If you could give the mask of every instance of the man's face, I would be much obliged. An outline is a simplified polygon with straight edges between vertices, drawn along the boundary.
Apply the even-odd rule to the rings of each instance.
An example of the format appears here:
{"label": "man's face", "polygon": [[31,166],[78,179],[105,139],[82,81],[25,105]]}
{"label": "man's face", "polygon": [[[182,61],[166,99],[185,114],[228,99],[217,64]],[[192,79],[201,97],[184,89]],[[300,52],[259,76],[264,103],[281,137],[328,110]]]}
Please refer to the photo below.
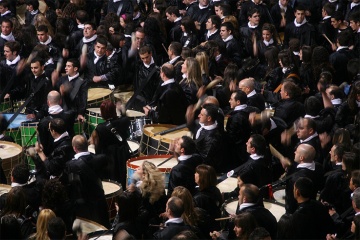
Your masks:
{"label": "man's face", "polygon": [[298,147],[295,151],[295,155],[294,160],[295,162],[300,163],[301,162],[300,157],[301,157],[299,148]]}
{"label": "man's face", "polygon": [[1,24],[1,30],[2,34],[6,35],[5,36],[9,35],[12,31],[12,29],[10,23],[4,22]]}
{"label": "man's face", "polygon": [[47,33],[43,31],[37,31],[37,35],[39,42],[45,42],[47,41],[49,37],[48,33]]}
{"label": "man's face", "polygon": [[145,34],[141,32],[138,32],[138,30],[135,34],[135,39],[137,47],[137,48],[141,48],[139,47],[143,46],[144,42]]}
{"label": "man's face", "polygon": [[209,4],[209,0],[199,0],[199,4],[202,6],[207,6]]}
{"label": "man's face", "polygon": [[203,107],[202,109],[198,116],[199,118],[199,123],[204,123],[204,125],[207,121],[208,115],[207,117],[207,112]]}
{"label": "man's face", "polygon": [[33,6],[31,5],[27,5],[26,8],[26,10],[30,12],[34,10]]}
{"label": "man's face", "polygon": [[281,99],[286,99],[287,98],[287,94],[284,89],[284,85],[282,85],[280,92]]}
{"label": "man's face", "polygon": [[215,27],[212,22],[210,18],[209,18],[206,23],[206,28],[207,30],[211,30]]}
{"label": "man's face", "polygon": [[301,10],[297,10],[295,13],[296,22],[298,23],[302,23],[304,21],[305,15],[305,11]]}
{"label": "man's face", "polygon": [[356,22],[352,20],[350,22],[350,27],[351,27],[353,31],[358,31],[358,30],[360,27],[360,22]]}
{"label": "man's face", "polygon": [[74,76],[77,72],[78,69],[75,67],[74,67],[72,62],[67,62],[65,66],[65,70],[66,74],[70,76]]}
{"label": "man's face", "polygon": [[336,145],[333,145],[329,153],[330,153],[330,158],[331,162],[336,162],[336,157],[334,151],[335,153]]}
{"label": "man's face", "polygon": [[241,187],[239,191],[238,200],[240,206],[244,201],[243,202],[244,194],[244,187]]}
{"label": "man's face", "polygon": [[9,47],[4,46],[4,55],[7,60],[12,61],[17,57],[16,53],[17,55],[16,51],[14,52],[11,51]]}
{"label": "man's face", "polygon": [[304,140],[311,136],[312,134],[312,129],[308,128],[308,124],[306,119],[302,119],[304,120],[300,120],[297,127],[297,136],[300,140]]}
{"label": "man's face", "polygon": [[38,77],[39,76],[43,73],[44,69],[44,66],[41,66],[40,62],[34,62],[36,63],[31,63],[31,70],[34,76]]}
{"label": "man's face", "polygon": [[259,13],[255,13],[250,17],[248,18],[249,22],[253,25],[258,25],[260,21],[260,15]]}
{"label": "man's face", "polygon": [[340,19],[338,22],[335,18],[331,18],[331,25],[336,29],[338,29],[341,23]]}
{"label": "man's face", "polygon": [[235,100],[235,97],[236,93],[233,93],[231,96],[229,101],[231,109],[233,109],[237,106],[240,105],[240,102]]}
{"label": "man's face", "polygon": [[248,138],[250,139],[246,142],[246,145],[247,153],[252,154],[253,154],[252,151],[253,151],[253,147],[251,145],[252,142],[252,138]]}
{"label": "man's face", "polygon": [[143,63],[147,65],[150,65],[151,61],[152,55],[151,53],[146,53],[144,54],[140,54],[140,57]]}
{"label": "man's face", "polygon": [[227,30],[228,29],[224,26],[223,25],[220,29],[220,34],[222,38],[222,39],[226,39],[227,38],[231,35],[231,31]]}
{"label": "man's face", "polygon": [[4,14],[8,9],[9,8],[5,8],[2,6],[0,6],[0,14]]}
{"label": "man's face", "polygon": [[181,148],[181,146],[183,142],[183,140],[184,139],[180,138],[175,142],[175,149],[174,149],[176,153],[180,155],[181,153],[182,146]]}
{"label": "man's face", "polygon": [[223,18],[223,12],[220,7],[221,6],[215,6],[215,14],[221,18],[222,16]]}
{"label": "man's face", "polygon": [[84,27],[83,33],[84,37],[88,39],[89,38],[93,37],[95,35],[96,31],[96,30],[93,29],[91,25],[87,24]]}
{"label": "man's face", "polygon": [[106,46],[102,44],[97,42],[95,46],[95,51],[98,56],[101,56],[105,54],[106,50]]}
{"label": "man's face", "polygon": [[166,12],[166,16],[167,20],[171,21],[169,22],[174,22],[174,20],[172,16],[171,14],[170,16],[170,14]]}
{"label": "man's face", "polygon": [[280,4],[285,7],[286,5],[287,7],[287,5],[289,1],[290,0],[280,0]]}

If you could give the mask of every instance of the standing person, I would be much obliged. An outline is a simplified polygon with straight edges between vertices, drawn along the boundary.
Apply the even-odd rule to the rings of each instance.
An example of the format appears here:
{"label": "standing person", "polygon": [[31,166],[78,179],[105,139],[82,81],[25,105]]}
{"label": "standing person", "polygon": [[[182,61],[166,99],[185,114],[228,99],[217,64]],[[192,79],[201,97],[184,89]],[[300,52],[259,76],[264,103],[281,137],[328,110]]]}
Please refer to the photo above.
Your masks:
{"label": "standing person", "polygon": [[82,217],[96,222],[106,227],[109,227],[109,223],[108,208],[104,192],[100,178],[98,174],[106,163],[106,156],[101,154],[96,156],[88,152],[88,144],[86,138],[80,135],[76,135],[72,140],[72,145],[75,152],[76,153],[73,159],[67,162],[66,169],[67,174],[71,177],[71,181],[69,183],[69,197],[74,207],[76,216]]}
{"label": "standing person", "polygon": [[37,219],[36,226],[36,233],[35,233],[28,238],[30,240],[39,240],[48,239],[47,236],[47,227],[48,223],[51,219],[56,217],[55,213],[50,209],[44,209],[42,210],[41,210]]}
{"label": "standing person", "polygon": [[242,51],[244,52],[246,57],[254,55],[252,53],[253,47],[253,43],[256,42],[256,39],[260,39],[261,34],[260,17],[260,11],[255,8],[253,8],[247,13],[248,17],[248,23],[240,28],[241,42],[245,49]]}
{"label": "standing person", "polygon": [[264,97],[260,94],[256,92],[255,87],[255,79],[253,78],[245,78],[239,82],[239,89],[246,93],[247,97],[247,105],[253,107],[257,108],[258,110],[263,111],[265,108],[265,102]]}
{"label": "standing person", "polygon": [[13,23],[8,19],[3,19],[1,23],[1,27],[0,44],[0,51],[1,49],[0,57],[3,57],[4,55],[4,51],[3,53],[5,43],[9,41],[15,41],[15,38],[12,32],[13,28]]}
{"label": "standing person", "polygon": [[219,44],[223,44],[222,37],[221,39],[220,33],[221,19],[219,16],[215,15],[210,15],[212,16],[209,16],[205,24],[206,32],[201,40],[203,42],[209,41],[212,40],[216,41]]}
{"label": "standing person", "polygon": [[234,32],[235,30],[233,24],[230,22],[225,22],[221,24],[220,30],[220,34],[223,41],[225,45],[225,53],[224,53],[228,59],[230,61],[234,63],[238,66],[240,67],[241,65],[241,57],[242,51],[239,43],[237,39],[234,38]]}
{"label": "standing person", "polygon": [[198,90],[202,85],[201,69],[199,64],[197,60],[195,58],[189,57],[188,58],[187,57],[182,65],[181,73],[182,71],[183,75],[183,79],[180,81],[180,85],[185,93],[188,104],[194,104],[198,101],[196,95]]}
{"label": "standing person", "polygon": [[25,19],[25,24],[30,25],[34,25],[36,17],[40,12],[39,9],[39,1],[37,0],[26,0],[25,2],[26,6]]}
{"label": "standing person", "polygon": [[271,9],[270,13],[274,21],[274,24],[278,32],[284,32],[285,27],[286,25],[294,20],[294,16],[293,12],[294,12],[289,0],[279,0],[278,4],[274,4]]}
{"label": "standing person", "polygon": [[180,14],[179,10],[177,6],[169,6],[165,11],[166,16],[167,20],[168,20],[172,23],[168,38],[168,39],[170,42],[177,41],[175,42],[180,42],[181,37],[182,33],[181,26],[180,28],[182,18]]}
{"label": "standing person", "polygon": [[55,64],[58,62],[61,55],[61,50],[60,48],[55,41],[54,42],[49,32],[49,30],[47,26],[45,25],[41,25],[37,27],[36,32],[37,30],[38,43],[45,45],[49,48],[49,56],[53,59]]}
{"label": "standing person", "polygon": [[198,44],[198,40],[197,35],[198,35],[196,27],[194,21],[189,17],[191,16],[187,16],[181,19],[181,24],[180,26],[182,31],[182,35],[180,39],[180,43],[181,43],[183,47],[187,47],[192,48],[196,47]]}
{"label": "standing person", "polygon": [[167,62],[171,64],[174,66],[175,76],[174,78],[177,83],[178,81],[178,83],[183,79],[181,71],[182,67],[182,64],[184,61],[181,56],[182,47],[181,43],[177,42],[173,42],[169,45],[167,54],[168,52],[169,62]]}
{"label": "standing person", "polygon": [[[116,112],[116,105],[108,99],[101,104],[100,109],[101,115],[105,122],[98,124],[92,135],[92,141],[95,145],[95,152],[98,154],[105,154],[107,157],[107,166],[105,170],[101,175],[102,179],[108,178],[112,180],[116,181],[122,184],[124,190],[126,186],[126,161],[130,158],[129,147],[126,140],[129,136],[128,130],[130,125],[130,121],[125,115],[118,119]],[[121,140],[113,133],[113,128],[115,129]]]}

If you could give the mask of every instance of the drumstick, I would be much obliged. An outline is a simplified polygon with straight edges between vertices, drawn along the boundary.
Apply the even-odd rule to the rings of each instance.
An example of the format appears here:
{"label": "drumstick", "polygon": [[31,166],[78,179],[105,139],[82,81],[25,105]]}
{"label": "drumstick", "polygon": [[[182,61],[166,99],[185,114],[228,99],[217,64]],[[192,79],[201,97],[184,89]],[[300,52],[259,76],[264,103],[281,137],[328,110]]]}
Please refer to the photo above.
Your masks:
{"label": "drumstick", "polygon": [[172,156],[168,158],[162,162],[157,165],[158,168],[160,166],[172,159],[174,156]]}
{"label": "drumstick", "polygon": [[269,145],[271,154],[277,158],[280,159],[284,158],[284,156],[276,149],[270,144]]}
{"label": "drumstick", "polygon": [[222,81],[224,79],[218,78],[220,79],[216,79],[212,81],[206,86],[206,90],[208,90],[212,88]]}
{"label": "drumstick", "polygon": [[325,35],[327,34],[322,34],[327,41],[332,45],[333,45],[332,41]]}
{"label": "drumstick", "polygon": [[230,216],[229,217],[217,218],[213,219],[216,221],[221,221],[226,220],[234,218]]}
{"label": "drumstick", "polygon": [[180,129],[186,128],[187,125],[185,124],[181,124],[183,125],[176,126],[176,127],[161,131],[154,134],[153,136],[162,135],[166,135],[164,134],[170,133],[176,131]]}

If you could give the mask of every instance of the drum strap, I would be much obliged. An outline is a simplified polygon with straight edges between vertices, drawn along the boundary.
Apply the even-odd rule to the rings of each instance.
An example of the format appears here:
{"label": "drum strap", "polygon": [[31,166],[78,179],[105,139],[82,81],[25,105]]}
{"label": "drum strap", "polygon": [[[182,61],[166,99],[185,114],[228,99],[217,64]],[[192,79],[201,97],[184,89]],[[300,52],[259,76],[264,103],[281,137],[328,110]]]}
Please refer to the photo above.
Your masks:
{"label": "drum strap", "polygon": [[108,121],[105,126],[106,126],[106,127],[110,132],[114,134],[117,139],[118,139],[120,143],[123,143],[124,142],[127,146],[129,150],[129,151],[131,154],[132,155],[134,154],[129,145],[127,141],[123,141],[122,137],[121,137],[117,131],[112,125],[110,121]]}
{"label": "drum strap", "polygon": [[78,93],[81,86],[84,82],[84,80],[82,78],[78,77],[74,84],[74,86],[70,94],[70,98],[72,102],[73,101]]}

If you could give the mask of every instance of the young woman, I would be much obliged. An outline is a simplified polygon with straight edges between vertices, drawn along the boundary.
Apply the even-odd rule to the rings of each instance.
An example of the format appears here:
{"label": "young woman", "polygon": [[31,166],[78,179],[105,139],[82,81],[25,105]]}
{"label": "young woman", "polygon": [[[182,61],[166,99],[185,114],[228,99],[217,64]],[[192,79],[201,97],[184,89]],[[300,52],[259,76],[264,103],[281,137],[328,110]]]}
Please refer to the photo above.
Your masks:
{"label": "young woman", "polygon": [[181,72],[183,73],[183,78],[180,82],[180,85],[184,91],[189,104],[194,104],[198,101],[196,95],[198,90],[202,85],[201,69],[199,64],[197,60],[194,58],[190,57],[185,59],[185,61],[182,66]]}

